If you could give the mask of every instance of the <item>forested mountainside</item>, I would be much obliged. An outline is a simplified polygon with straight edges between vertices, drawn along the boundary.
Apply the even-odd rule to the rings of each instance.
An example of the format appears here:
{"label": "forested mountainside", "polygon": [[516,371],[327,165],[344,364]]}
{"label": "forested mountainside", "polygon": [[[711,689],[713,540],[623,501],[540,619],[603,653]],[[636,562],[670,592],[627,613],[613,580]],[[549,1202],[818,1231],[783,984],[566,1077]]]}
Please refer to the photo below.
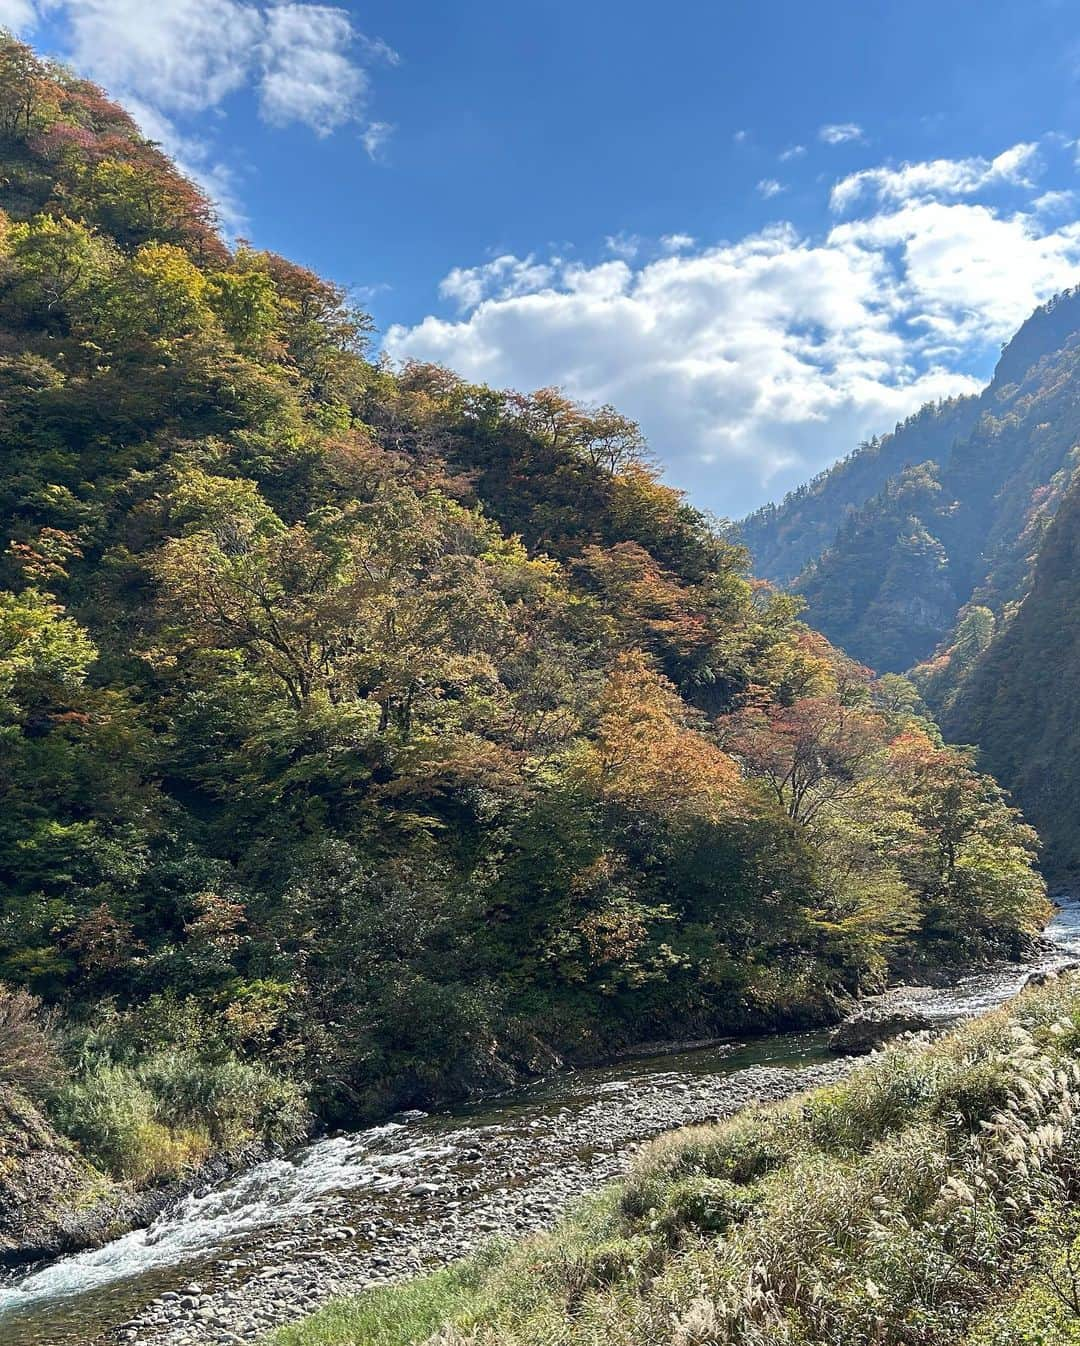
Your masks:
{"label": "forested mountainside", "polygon": [[[954,634],[958,620],[978,608],[976,627],[1005,615],[1027,590],[1039,541],[1072,476],[1080,430],[1080,294],[1067,292],[1035,312],[1004,350],[990,385],[979,397],[930,406],[881,441],[864,447],[775,508],[759,512],[744,523],[743,531],[761,573],[790,584],[807,598],[807,619],[853,656],[880,670],[906,670],[929,657]],[[970,629],[959,644],[968,651]]]}
{"label": "forested mountainside", "polygon": [[955,440],[969,433],[978,419],[979,399],[971,397],[926,405],[889,433],[865,442],[850,454],[786,496],[780,504],[767,504],[741,522],[739,532],[753,559],[755,573],[778,584],[787,585],[834,543],[840,530],[854,514],[908,466],[948,456]]}
{"label": "forested mountainside", "polygon": [[965,742],[978,742],[985,765],[1010,784],[1018,801],[1038,820],[1047,865],[1054,869],[1075,868],[1080,862],[1077,820],[1080,815],[1080,624],[1080,485],[1077,481],[1068,492],[1040,548],[1031,590],[1014,616],[996,635],[988,631],[982,656],[972,659],[946,712],[946,728]]}
{"label": "forested mountainside", "polygon": [[877,986],[897,959],[967,959],[1022,943],[1045,914],[1030,831],[965,754],[947,748],[902,679],[876,680],[796,619],[797,602],[748,577],[745,557],[655,474],[636,426],[610,408],[576,407],[551,389],[525,395],[469,385],[443,369],[415,365],[396,372],[368,356],[369,323],[338,288],[280,257],[220,239],[206,201],[97,89],[9,40],[0,45],[0,514],[5,530],[0,608],[0,1080],[37,1094],[50,1120],[105,1173],[146,1183],[183,1171],[217,1148],[297,1134],[314,1117],[347,1119],[474,1091],[544,1067],[560,1052],[581,1060],[643,1037],[820,1019],[842,991]]}

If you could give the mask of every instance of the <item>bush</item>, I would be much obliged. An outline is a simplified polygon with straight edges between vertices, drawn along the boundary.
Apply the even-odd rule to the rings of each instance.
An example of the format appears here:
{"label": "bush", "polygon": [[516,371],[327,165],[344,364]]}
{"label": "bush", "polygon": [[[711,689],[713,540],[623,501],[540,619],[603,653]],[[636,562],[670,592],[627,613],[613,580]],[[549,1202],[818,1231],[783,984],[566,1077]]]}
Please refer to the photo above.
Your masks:
{"label": "bush", "polygon": [[21,1088],[31,1092],[40,1092],[55,1078],[58,1070],[58,1058],[50,1019],[43,1012],[39,1001],[26,990],[0,985],[0,1083]]}
{"label": "bush", "polygon": [[755,1190],[721,1178],[696,1177],[678,1182],[667,1192],[657,1218],[657,1227],[671,1243],[677,1243],[683,1234],[722,1234],[745,1219],[758,1205],[758,1195]]}
{"label": "bush", "polygon": [[243,1062],[233,1056],[207,1061],[190,1052],[176,1050],[156,1053],[138,1067],[138,1073],[156,1099],[163,1116],[206,1128],[215,1146],[229,1150],[259,1139],[274,1144],[287,1144],[300,1138],[306,1131],[309,1120],[301,1090],[293,1081],[258,1065]]}
{"label": "bush", "polygon": [[141,1185],[170,1180],[205,1160],[211,1148],[208,1134],[189,1127],[171,1128],[160,1121],[158,1101],[131,1067],[102,1064],[65,1083],[53,1096],[51,1112],[58,1129],[79,1143],[94,1161],[114,1177]]}
{"label": "bush", "polygon": [[208,1062],[191,1053],[176,1050],[155,1053],[134,1065],[101,1061],[85,1063],[77,1075],[53,1092],[50,1113],[59,1130],[78,1142],[97,1163],[115,1177],[141,1184],[170,1180],[203,1163],[213,1150],[231,1151],[257,1141],[281,1145],[299,1139],[307,1129],[308,1115],[298,1085],[263,1068],[231,1058]]}

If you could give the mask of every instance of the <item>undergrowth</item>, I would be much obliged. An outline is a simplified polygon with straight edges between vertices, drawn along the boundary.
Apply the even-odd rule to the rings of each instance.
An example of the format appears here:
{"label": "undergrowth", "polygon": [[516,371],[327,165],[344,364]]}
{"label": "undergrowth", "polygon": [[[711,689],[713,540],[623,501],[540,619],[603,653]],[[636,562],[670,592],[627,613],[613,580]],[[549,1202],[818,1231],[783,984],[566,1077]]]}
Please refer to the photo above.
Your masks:
{"label": "undergrowth", "polygon": [[556,1230],[480,1262],[339,1303],[272,1338],[276,1346],[835,1346],[1051,1346],[1080,1341],[1080,1227],[1071,1211],[1080,1189],[1080,981],[1063,978],[937,1040],[895,1046],[871,1059],[844,1082],[778,1105],[751,1109],[719,1124],[685,1129],[659,1138],[642,1150],[625,1182],[586,1202]]}

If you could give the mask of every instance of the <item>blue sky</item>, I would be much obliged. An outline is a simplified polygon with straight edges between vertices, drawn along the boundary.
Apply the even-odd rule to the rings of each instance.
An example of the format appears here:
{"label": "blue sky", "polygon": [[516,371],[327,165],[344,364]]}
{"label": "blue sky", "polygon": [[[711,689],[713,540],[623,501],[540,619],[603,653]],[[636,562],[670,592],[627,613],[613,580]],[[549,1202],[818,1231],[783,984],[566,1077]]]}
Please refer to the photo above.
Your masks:
{"label": "blue sky", "polygon": [[662,7],[633,0],[538,0],[522,5],[473,0],[328,5],[235,0],[0,0],[0,20],[100,81],[216,195],[227,226],[349,285],[373,312],[390,355],[439,359],[471,377],[525,389],[555,382],[588,401],[611,401],[641,421],[670,478],[701,505],[732,516],[776,496],[929,399],[975,389],[990,371],[997,348],[1034,304],[1080,278],[1080,16],[1070,3],[948,0],[684,3]]}

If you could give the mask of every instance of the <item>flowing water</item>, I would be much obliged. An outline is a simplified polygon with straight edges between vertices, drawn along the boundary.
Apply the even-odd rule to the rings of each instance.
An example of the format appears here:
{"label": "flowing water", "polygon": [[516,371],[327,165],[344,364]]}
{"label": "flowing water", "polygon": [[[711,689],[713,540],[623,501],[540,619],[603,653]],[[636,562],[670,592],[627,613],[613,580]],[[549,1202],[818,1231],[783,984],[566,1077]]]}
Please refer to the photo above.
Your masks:
{"label": "flowing water", "polygon": [[[284,1257],[332,1259],[334,1245],[372,1249],[396,1245],[410,1251],[374,1262],[391,1261],[396,1274],[422,1265],[423,1226],[435,1193],[443,1192],[440,1214],[453,1230],[465,1225],[475,1240],[485,1235],[483,1212],[510,1190],[518,1191],[519,1229],[528,1227],[528,1192],[543,1168],[564,1170],[565,1186],[572,1187],[594,1147],[614,1154],[657,1128],[656,1099],[675,1099],[666,1125],[695,1119],[694,1108],[720,1096],[763,1066],[810,1066],[827,1058],[823,1034],[785,1034],[744,1043],[734,1042],[566,1074],[511,1096],[438,1115],[407,1114],[362,1132],[321,1139],[284,1158],[270,1160],[203,1192],[191,1195],[149,1225],[106,1245],[23,1273],[0,1287],[0,1345],[7,1346],[82,1346],[103,1339],[157,1296],[229,1274],[243,1282],[271,1274]],[[920,989],[905,994],[923,1013],[946,1020],[982,1012],[1011,997],[1023,984],[1033,965],[1017,965],[971,975],[944,989]],[[1064,901],[1046,933],[1054,948],[1037,965],[1051,967],[1080,956],[1080,901]],[[617,1170],[613,1163],[597,1170],[601,1179]],[[678,1099],[690,1100],[680,1113]]]}

